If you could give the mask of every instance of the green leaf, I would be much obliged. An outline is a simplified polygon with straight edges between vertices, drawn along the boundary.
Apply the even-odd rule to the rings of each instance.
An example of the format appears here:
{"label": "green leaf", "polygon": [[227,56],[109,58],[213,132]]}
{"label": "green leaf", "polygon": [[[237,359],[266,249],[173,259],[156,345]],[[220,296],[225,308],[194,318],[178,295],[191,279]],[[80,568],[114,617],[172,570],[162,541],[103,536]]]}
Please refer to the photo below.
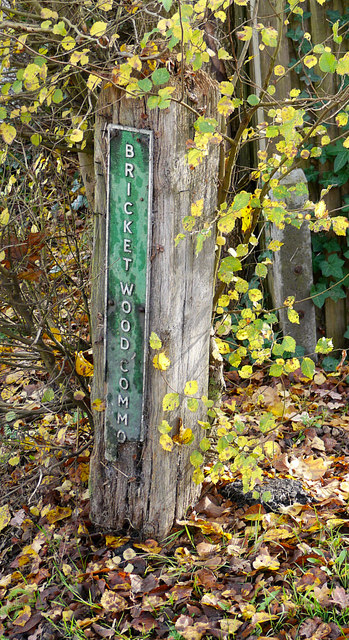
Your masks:
{"label": "green leaf", "polygon": [[249,203],[251,196],[251,194],[245,191],[241,192],[235,196],[231,209],[233,211],[239,211],[246,207]]}
{"label": "green leaf", "polygon": [[40,145],[42,141],[42,137],[40,134],[36,133],[30,137],[31,142],[34,146],[38,146]]}
{"label": "green leaf", "polygon": [[16,80],[12,85],[12,89],[15,94],[17,94],[21,92],[22,90],[22,81],[18,80]]}
{"label": "green leaf", "polygon": [[218,124],[217,120],[213,118],[206,118],[202,116],[200,116],[195,123],[194,126],[196,130],[201,132],[202,133],[214,133]]}
{"label": "green leaf", "polygon": [[315,364],[313,360],[307,357],[304,357],[302,361],[301,366],[301,370],[302,372],[307,378],[312,379],[315,373]]}
{"label": "green leaf", "polygon": [[177,393],[169,393],[164,396],[162,404],[163,404],[163,410],[166,411],[172,411],[179,407],[179,394]]}
{"label": "green leaf", "polygon": [[270,376],[278,377],[282,375],[283,369],[283,365],[274,363],[275,364],[271,365],[269,372]]}
{"label": "green leaf", "polygon": [[170,75],[166,68],[159,68],[154,71],[151,76],[154,85],[160,85],[164,84],[169,81]]}
{"label": "green leaf", "polygon": [[230,283],[236,271],[242,270],[242,265],[239,259],[232,256],[228,256],[222,260],[218,273],[218,276],[220,280],[226,283]]}
{"label": "green leaf", "polygon": [[7,114],[6,108],[2,107],[0,107],[0,120],[4,120],[6,118]]}
{"label": "green leaf", "polygon": [[319,265],[321,269],[323,275],[327,277],[332,276],[338,280],[342,278],[344,274],[342,269],[344,262],[339,256],[335,253],[328,256],[327,260],[322,261]]}
{"label": "green leaf", "polygon": [[201,450],[205,452],[209,450],[211,445],[210,441],[208,438],[204,437],[200,442],[199,447],[200,445]]}
{"label": "green leaf", "polygon": [[190,461],[192,465],[196,468],[203,464],[204,460],[204,459],[202,455],[199,451],[195,450],[194,450],[190,456]]}
{"label": "green leaf", "polygon": [[138,85],[141,90],[145,92],[149,92],[152,88],[152,83],[150,79],[148,78],[142,78],[144,79],[138,80]]}
{"label": "green leaf", "polygon": [[199,404],[198,400],[195,398],[189,398],[188,396],[187,401],[187,406],[190,411],[194,413],[198,410]]}
{"label": "green leaf", "polygon": [[267,276],[268,270],[266,265],[261,263],[259,263],[256,265],[255,272],[258,277],[264,278]]}
{"label": "green leaf", "polygon": [[42,396],[42,402],[49,402],[53,401],[55,396],[54,391],[52,388],[47,388],[44,392]]}
{"label": "green leaf", "polygon": [[171,8],[173,1],[174,0],[161,0],[163,6],[166,11],[168,12]]}
{"label": "green leaf", "polygon": [[282,342],[282,345],[285,351],[294,353],[296,349],[296,342],[294,338],[290,336],[285,336]]}
{"label": "green leaf", "polygon": [[260,100],[258,96],[254,94],[250,94],[247,98],[247,102],[252,106],[255,106],[259,104]]}
{"label": "green leaf", "polygon": [[320,57],[319,61],[319,65],[321,70],[326,73],[334,73],[336,69],[337,65],[337,61],[335,57],[332,53],[328,52],[324,52]]}
{"label": "green leaf", "polygon": [[[332,351],[334,347],[333,348],[333,344],[332,339],[328,339],[328,338],[323,337],[318,340],[315,350],[316,353],[321,353],[326,354]],[[344,335],[346,338],[345,334]]]}
{"label": "green leaf", "polygon": [[158,429],[159,432],[163,434],[166,434],[170,432],[172,428],[166,420],[163,420],[159,426]]}
{"label": "green leaf", "polygon": [[62,90],[58,88],[58,89],[55,90],[52,97],[52,101],[56,104],[59,104],[63,99],[64,98]]}
{"label": "green leaf", "polygon": [[160,99],[158,96],[149,96],[148,100],[147,101],[147,105],[149,109],[153,109],[157,107],[159,105]]}

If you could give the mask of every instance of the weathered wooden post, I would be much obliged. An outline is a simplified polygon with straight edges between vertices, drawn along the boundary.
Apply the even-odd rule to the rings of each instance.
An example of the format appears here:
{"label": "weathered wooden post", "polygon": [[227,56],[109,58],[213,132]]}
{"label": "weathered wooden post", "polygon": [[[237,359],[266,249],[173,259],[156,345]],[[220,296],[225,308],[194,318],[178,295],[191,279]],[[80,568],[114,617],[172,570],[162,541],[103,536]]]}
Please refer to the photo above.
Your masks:
{"label": "weathered wooden post", "polygon": [[[158,427],[165,417],[176,432],[180,419],[197,434],[201,429],[196,422],[203,417],[188,410],[184,397],[177,411],[163,413],[162,400],[167,392],[182,392],[186,381],[196,379],[199,385],[198,397],[207,393],[209,348],[212,303],[215,241],[213,233],[205,242],[202,252],[195,256],[196,237],[189,235],[175,248],[175,237],[183,231],[182,219],[189,214],[192,202],[204,198],[204,220],[212,220],[215,212],[218,168],[218,149],[214,148],[200,166],[192,171],[185,161],[186,140],[193,137],[192,127],[195,117],[185,106],[172,102],[168,109],[147,111],[144,100],[130,99],[112,87],[103,89],[98,107],[95,144],[96,194],[92,305],[93,341],[95,370],[93,393],[96,407],[107,410],[95,411],[95,444],[91,464],[91,517],[96,524],[108,529],[132,528],[144,536],[165,536],[176,519],[182,516],[198,491],[191,479],[192,469],[189,459],[193,446],[176,446],[172,452],[166,452],[160,447]],[[218,97],[216,88],[200,73],[200,83],[196,83],[197,109],[205,108],[207,116],[213,114]],[[166,371],[155,370],[152,364],[153,355],[148,344],[149,331],[154,331],[161,339],[172,366]]]}

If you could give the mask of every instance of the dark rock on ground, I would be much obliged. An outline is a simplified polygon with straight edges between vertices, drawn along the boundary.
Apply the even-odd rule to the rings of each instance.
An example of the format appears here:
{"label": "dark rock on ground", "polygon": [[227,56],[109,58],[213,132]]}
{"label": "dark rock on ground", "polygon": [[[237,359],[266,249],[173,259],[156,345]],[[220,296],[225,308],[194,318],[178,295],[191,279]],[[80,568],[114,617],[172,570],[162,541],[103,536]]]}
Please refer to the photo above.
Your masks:
{"label": "dark rock on ground", "polygon": [[[312,501],[311,497],[303,488],[300,482],[290,479],[281,479],[275,478],[260,485],[256,485],[253,491],[243,493],[243,486],[241,481],[236,481],[228,484],[220,489],[220,494],[229,499],[240,507],[249,505],[262,504],[266,511],[273,511],[277,512],[288,506],[292,505],[296,503],[304,505]],[[270,495],[268,500],[263,499],[263,494],[268,491]],[[259,494],[259,498],[255,498],[253,494],[256,490]]]}

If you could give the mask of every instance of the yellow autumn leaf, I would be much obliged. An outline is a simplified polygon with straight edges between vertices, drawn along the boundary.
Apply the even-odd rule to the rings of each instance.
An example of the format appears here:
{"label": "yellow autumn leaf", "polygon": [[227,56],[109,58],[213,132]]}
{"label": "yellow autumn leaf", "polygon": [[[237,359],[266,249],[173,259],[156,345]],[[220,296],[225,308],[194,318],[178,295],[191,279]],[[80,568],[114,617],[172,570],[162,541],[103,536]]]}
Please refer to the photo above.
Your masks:
{"label": "yellow autumn leaf", "polygon": [[90,91],[92,91],[102,82],[102,78],[99,77],[93,74],[90,74],[87,81],[87,86]]}
{"label": "yellow autumn leaf", "polygon": [[[336,117],[336,122],[338,126],[345,126],[347,123],[349,118],[348,114],[344,112],[340,112]],[[347,140],[349,146],[349,137]]]}
{"label": "yellow autumn leaf", "polygon": [[2,122],[0,126],[0,132],[2,136],[5,143],[10,145],[16,136],[16,132],[17,134],[15,127],[4,122]]}
{"label": "yellow autumn leaf", "polygon": [[[92,409],[98,412],[102,412],[105,411],[106,407],[106,403],[100,399],[98,398],[92,402]],[[75,398],[75,393],[74,396]]]}
{"label": "yellow autumn leaf", "polygon": [[5,226],[8,224],[10,215],[9,214],[8,208],[6,208],[1,212],[0,217],[0,225]]}
{"label": "yellow autumn leaf", "polygon": [[108,23],[100,21],[97,21],[91,26],[90,33],[91,36],[95,36],[99,37],[103,35],[107,29]]}
{"label": "yellow autumn leaf", "polygon": [[73,510],[69,507],[61,507],[57,506],[46,513],[45,515],[49,524],[53,524],[58,521],[71,516]]}
{"label": "yellow autumn leaf", "polygon": [[344,216],[336,216],[332,218],[331,219],[332,227],[335,234],[341,236],[345,236],[347,230],[349,226],[349,222],[347,218]]}
{"label": "yellow autumn leaf", "polygon": [[349,137],[347,137],[345,141],[343,143],[343,147],[348,148],[349,148]]}
{"label": "yellow autumn leaf", "polygon": [[178,434],[177,433],[174,437],[173,435],[173,441],[177,444],[190,444],[193,440],[194,438],[192,430],[190,428],[186,428],[183,424],[181,420],[180,422],[180,426]]}
{"label": "yellow autumn leaf", "polygon": [[277,76],[281,76],[285,74],[285,68],[281,65],[276,65],[274,69],[274,74]]}
{"label": "yellow autumn leaf", "polygon": [[61,42],[61,46],[67,51],[69,51],[73,49],[76,45],[76,43],[73,37],[69,36],[65,36]]}
{"label": "yellow autumn leaf", "polygon": [[299,314],[293,309],[288,308],[288,318],[290,322],[299,324]]}
{"label": "yellow autumn leaf", "polygon": [[260,553],[254,561],[253,566],[256,570],[260,569],[277,570],[280,566],[280,564],[276,557],[271,557],[268,552],[269,551],[264,550],[264,551]]}
{"label": "yellow autumn leaf", "polygon": [[101,599],[101,604],[104,609],[109,612],[118,612],[122,611],[128,607],[128,603],[123,597],[112,591],[107,589],[104,592]]}
{"label": "yellow autumn leaf", "polygon": [[111,10],[113,5],[113,4],[112,0],[100,0],[102,1],[98,3],[98,8],[101,10],[106,11],[106,12]]}
{"label": "yellow autumn leaf", "polygon": [[306,55],[304,59],[304,63],[307,68],[311,68],[315,66],[317,64],[317,60],[316,56],[312,55]]}
{"label": "yellow autumn leaf", "polygon": [[89,377],[93,376],[93,372],[94,368],[92,364],[86,359],[81,351],[76,354],[76,360],[75,364],[76,372],[80,375],[84,376],[85,377]]}
{"label": "yellow autumn leaf", "polygon": [[315,216],[316,218],[320,218],[326,216],[328,212],[325,201],[323,200],[321,200],[317,203],[316,204],[314,210]]}
{"label": "yellow autumn leaf", "polygon": [[24,605],[24,608],[20,610],[18,614],[13,623],[16,626],[20,626],[24,627],[30,618],[31,616],[31,607],[28,605]]}
{"label": "yellow autumn leaf", "polygon": [[162,345],[162,341],[161,340],[155,332],[151,332],[151,334],[149,340],[149,344],[152,349],[157,350],[161,349]]}
{"label": "yellow autumn leaf", "polygon": [[0,508],[0,531],[4,529],[9,523],[11,519],[11,515],[10,513],[9,506],[6,504],[1,507]]}
{"label": "yellow autumn leaf", "polygon": [[20,457],[17,453],[17,455],[11,457],[8,461],[9,464],[14,467],[18,465],[20,461]]}
{"label": "yellow autumn leaf", "polygon": [[170,359],[166,356],[164,352],[155,355],[153,359],[153,364],[156,369],[162,370],[164,371],[168,369],[171,363]]}
{"label": "yellow autumn leaf", "polygon": [[204,201],[203,199],[200,199],[191,204],[191,215],[195,217],[199,217],[202,215],[203,211],[203,207]]}
{"label": "yellow autumn leaf", "polygon": [[161,434],[160,438],[159,440],[160,444],[165,451],[172,451],[174,444],[172,438],[167,434]]}
{"label": "yellow autumn leaf", "polygon": [[70,135],[70,141],[73,142],[80,142],[83,138],[83,131],[82,131],[79,129],[73,129]]}
{"label": "yellow autumn leaf", "polygon": [[187,395],[193,395],[197,393],[198,391],[198,384],[196,380],[191,380],[186,383],[184,390],[184,394]]}
{"label": "yellow autumn leaf", "polygon": [[40,14],[43,19],[45,19],[45,20],[50,18],[54,19],[58,19],[58,14],[57,12],[47,8],[41,8]]}

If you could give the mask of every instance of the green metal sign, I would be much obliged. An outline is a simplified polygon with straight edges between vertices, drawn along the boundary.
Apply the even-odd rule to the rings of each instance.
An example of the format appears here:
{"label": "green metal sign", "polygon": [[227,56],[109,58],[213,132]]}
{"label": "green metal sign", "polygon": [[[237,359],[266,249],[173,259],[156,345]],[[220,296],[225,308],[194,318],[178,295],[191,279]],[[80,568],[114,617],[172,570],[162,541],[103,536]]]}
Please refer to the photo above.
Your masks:
{"label": "green metal sign", "polygon": [[118,443],[128,441],[143,441],[144,389],[148,326],[148,288],[150,253],[152,183],[152,132],[113,125],[109,125],[109,159],[107,245],[106,324],[106,370],[107,392],[106,415],[106,459],[116,460]]}

